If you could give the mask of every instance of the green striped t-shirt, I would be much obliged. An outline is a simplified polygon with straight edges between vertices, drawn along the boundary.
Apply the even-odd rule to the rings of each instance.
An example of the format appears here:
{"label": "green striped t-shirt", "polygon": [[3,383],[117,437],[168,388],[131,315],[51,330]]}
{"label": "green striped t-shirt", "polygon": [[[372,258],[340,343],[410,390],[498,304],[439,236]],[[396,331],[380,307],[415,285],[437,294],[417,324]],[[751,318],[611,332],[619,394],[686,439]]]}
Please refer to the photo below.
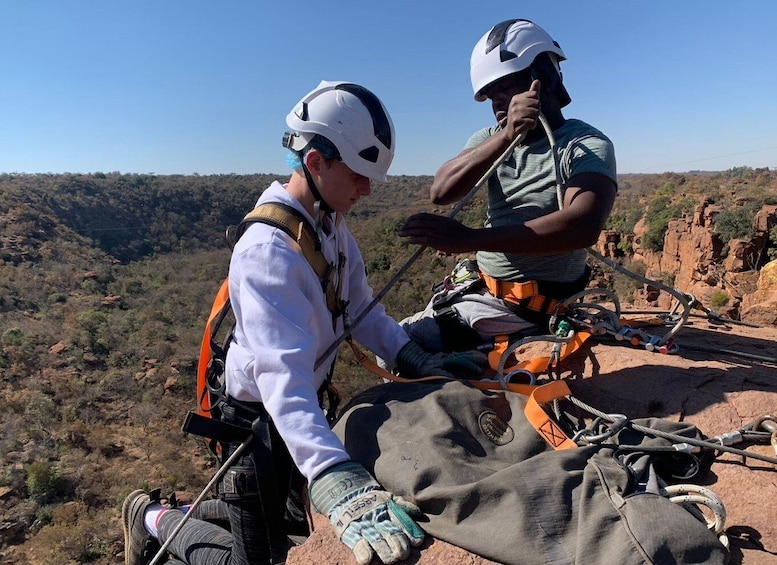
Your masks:
{"label": "green striped t-shirt", "polygon": [[[530,144],[517,147],[512,156],[505,161],[488,180],[488,208],[485,227],[498,227],[522,223],[558,210],[554,164],[548,138],[543,138]],[[613,143],[602,133],[581,120],[569,119],[553,133],[560,159],[562,182],[564,186],[570,177],[584,173],[598,173],[607,177],[617,184],[616,165]],[[478,252],[477,258],[480,269],[494,278],[511,281],[529,279],[558,282],[571,282],[581,277],[585,268],[586,250],[579,250],[548,255],[532,255],[510,254],[482,251]],[[498,125],[477,131],[467,143],[467,149],[476,146],[498,131]]]}

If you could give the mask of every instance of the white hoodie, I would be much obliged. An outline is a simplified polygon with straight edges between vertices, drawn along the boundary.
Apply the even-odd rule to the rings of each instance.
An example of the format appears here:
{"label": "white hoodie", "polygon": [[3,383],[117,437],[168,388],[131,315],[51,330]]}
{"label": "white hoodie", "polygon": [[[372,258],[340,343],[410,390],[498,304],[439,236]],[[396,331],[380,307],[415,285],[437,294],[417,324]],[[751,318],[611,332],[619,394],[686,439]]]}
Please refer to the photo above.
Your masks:
{"label": "white hoodie", "polygon": [[[229,292],[237,323],[233,342],[230,346],[226,362],[226,386],[228,395],[239,400],[263,403],[285,443],[293,460],[309,482],[331,465],[350,459],[341,442],[331,430],[318,403],[317,392],[324,380],[335,353],[313,372],[316,361],[343,332],[343,318],[339,318],[335,329],[319,279],[303,255],[300,247],[283,230],[258,222],[248,228],[234,248],[229,268]],[[354,320],[372,300],[373,292],[367,281],[363,260],[357,245],[344,220],[323,234],[322,250],[328,261],[336,266],[338,254],[342,253],[346,259],[341,286],[341,299],[348,302],[348,317]],[[382,358],[393,360],[409,339],[397,322],[386,314],[382,305],[378,303],[354,330],[353,339]],[[312,219],[299,202],[286,191],[284,185],[274,182],[261,196],[257,204],[280,202],[296,208],[314,225]]]}

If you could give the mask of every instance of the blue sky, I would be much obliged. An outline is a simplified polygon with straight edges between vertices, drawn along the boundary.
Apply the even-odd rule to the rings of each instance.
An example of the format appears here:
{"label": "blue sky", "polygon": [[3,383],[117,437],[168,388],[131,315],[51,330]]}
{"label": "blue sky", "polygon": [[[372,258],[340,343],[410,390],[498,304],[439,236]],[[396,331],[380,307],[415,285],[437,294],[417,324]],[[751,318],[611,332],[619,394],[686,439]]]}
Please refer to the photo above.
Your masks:
{"label": "blue sky", "polygon": [[473,101],[468,68],[472,46],[493,24],[516,16],[535,20],[560,43],[568,58],[561,68],[573,101],[564,114],[593,123],[614,140],[620,173],[729,169],[734,166],[777,167],[777,1],[726,2],[717,0],[571,1],[538,2],[455,0],[321,1],[209,0],[1,0],[0,11],[0,172],[105,172],[173,174],[254,173],[288,173],[280,143],[288,110],[322,79],[355,81],[375,91],[391,112],[399,144],[390,174],[433,174],[442,163],[459,152],[472,132],[493,122],[489,104]]}

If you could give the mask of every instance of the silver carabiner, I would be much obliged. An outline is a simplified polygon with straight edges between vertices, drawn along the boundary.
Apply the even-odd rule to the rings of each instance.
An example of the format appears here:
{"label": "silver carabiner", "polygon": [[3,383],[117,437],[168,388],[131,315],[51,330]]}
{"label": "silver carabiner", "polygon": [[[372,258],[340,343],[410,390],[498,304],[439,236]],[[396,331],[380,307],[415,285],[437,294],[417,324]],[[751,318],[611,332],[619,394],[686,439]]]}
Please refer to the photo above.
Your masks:
{"label": "silver carabiner", "polygon": [[593,434],[591,430],[587,429],[580,430],[572,437],[572,441],[575,442],[581,441],[590,444],[601,443],[606,439],[614,435],[626,426],[628,419],[625,414],[607,414],[606,419],[611,420],[610,424],[604,432],[597,434]]}

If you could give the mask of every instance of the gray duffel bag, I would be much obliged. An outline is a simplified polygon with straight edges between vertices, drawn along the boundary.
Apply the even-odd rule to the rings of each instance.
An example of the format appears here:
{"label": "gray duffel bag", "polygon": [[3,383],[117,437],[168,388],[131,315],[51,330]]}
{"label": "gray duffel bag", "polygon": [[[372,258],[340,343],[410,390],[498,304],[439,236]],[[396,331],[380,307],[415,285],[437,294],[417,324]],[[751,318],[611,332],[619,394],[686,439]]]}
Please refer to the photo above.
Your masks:
{"label": "gray duffel bag", "polygon": [[[483,391],[456,380],[409,383],[390,383],[374,387],[354,397],[333,427],[354,460],[361,462],[387,490],[415,502],[425,514],[419,523],[429,535],[464,548],[473,553],[507,565],[690,563],[716,564],[729,562],[729,552],[697,516],[659,493],[659,478],[671,483],[671,470],[677,456],[665,439],[648,438],[626,427],[604,443],[555,451],[539,435],[523,414],[526,398],[520,394]],[[688,437],[702,437],[693,425],[646,418],[635,423]]]}

